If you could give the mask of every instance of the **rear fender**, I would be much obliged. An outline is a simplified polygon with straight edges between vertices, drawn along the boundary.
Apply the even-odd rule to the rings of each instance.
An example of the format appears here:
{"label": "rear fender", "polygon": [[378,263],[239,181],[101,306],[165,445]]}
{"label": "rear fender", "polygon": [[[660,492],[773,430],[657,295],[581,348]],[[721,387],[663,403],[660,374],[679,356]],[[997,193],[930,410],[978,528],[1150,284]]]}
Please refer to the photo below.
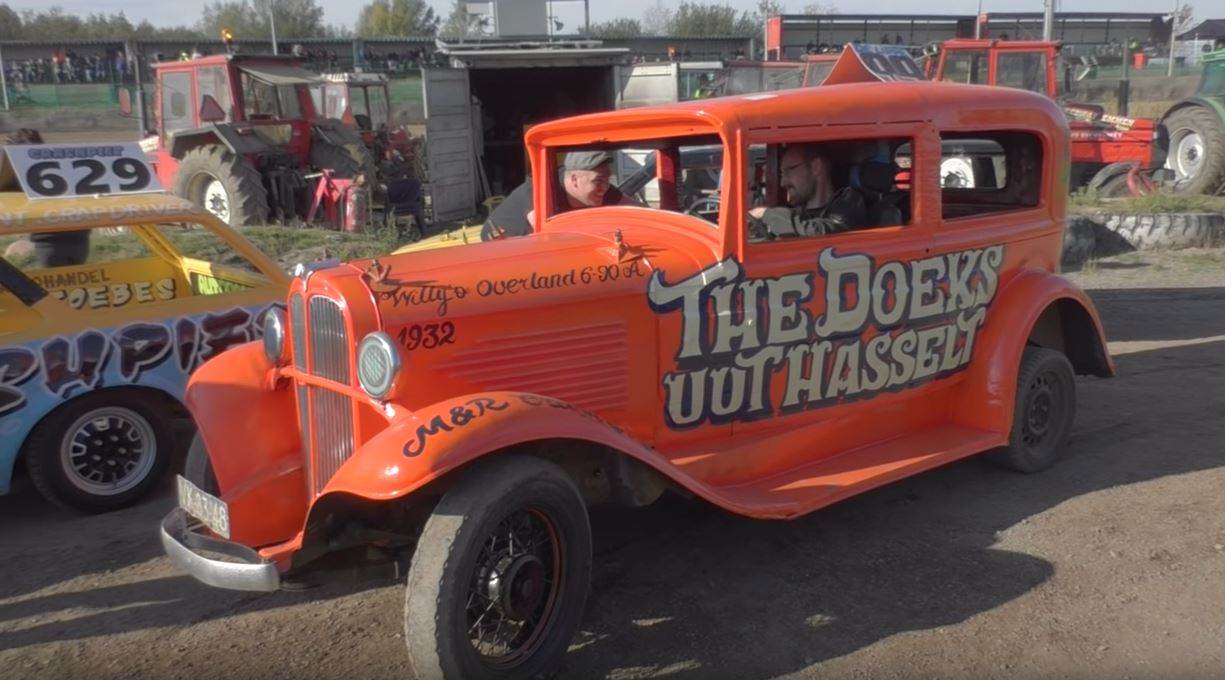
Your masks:
{"label": "rear fender", "polygon": [[1203,97],[1190,97],[1176,103],[1167,110],[1162,116],[1158,125],[1165,126],[1171,114],[1179,110],[1191,107],[1202,107],[1210,110],[1216,113],[1221,120],[1223,125],[1225,125],[1225,102],[1219,101],[1213,98]]}
{"label": "rear fender", "polygon": [[273,384],[274,374],[263,352],[262,342],[254,341],[233,347],[207,361],[192,374],[187,385],[185,401],[208,452],[222,497],[228,504],[234,532],[230,539],[249,545],[262,545],[287,540],[301,530],[308,504],[295,401],[288,383]]}
{"label": "rear fender", "polygon": [[1017,377],[1021,357],[1026,346],[1032,344],[1050,347],[1067,353],[1077,374],[1110,377],[1115,375],[1115,366],[1108,352],[1105,334],[1098,314],[1091,300],[1083,290],[1062,276],[1035,271],[1024,271],[1003,288],[980,334],[978,356],[968,372],[953,406],[953,421],[967,427],[1010,435]]}
{"label": "rear fender", "polygon": [[211,124],[206,127],[174,133],[170,145],[170,154],[179,160],[190,150],[204,145],[221,144],[236,155],[249,156],[266,154],[272,147],[250,129],[245,128],[241,131],[228,124]]}
{"label": "rear fender", "polygon": [[717,503],[716,499],[700,483],[676,469],[667,459],[611,423],[565,402],[535,394],[506,391],[496,391],[471,394],[441,402],[422,410],[404,414],[355,453],[329,482],[323,494],[346,493],[370,500],[384,501],[403,497],[488,454],[527,444],[564,440],[589,443],[635,459],[696,494]]}

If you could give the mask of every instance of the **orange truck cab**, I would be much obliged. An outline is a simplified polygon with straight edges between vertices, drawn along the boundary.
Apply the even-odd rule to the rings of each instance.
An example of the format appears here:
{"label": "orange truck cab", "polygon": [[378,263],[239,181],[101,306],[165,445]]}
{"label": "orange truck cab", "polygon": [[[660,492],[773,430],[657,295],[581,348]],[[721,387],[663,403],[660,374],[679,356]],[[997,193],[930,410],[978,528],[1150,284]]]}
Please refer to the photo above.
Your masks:
{"label": "orange truck cab", "polygon": [[[261,341],[236,347],[202,365],[192,376],[186,402],[200,428],[179,486],[180,503],[161,523],[163,546],[176,563],[199,580],[223,588],[270,592],[340,565],[394,565],[406,589],[406,645],[419,678],[526,678],[558,668],[583,615],[593,557],[587,507],[603,503],[643,506],[669,490],[751,518],[792,519],[901,478],[980,453],[1023,473],[1046,469],[1063,456],[1075,415],[1075,375],[1112,376],[1115,371],[1096,310],[1084,292],[1059,274],[1067,195],[1068,122],[1055,101],[1020,89],[866,77],[871,69],[846,57],[822,86],[591,114],[536,125],[525,140],[536,181],[533,234],[301,270],[290,286],[284,314],[270,314]],[[569,153],[639,154],[653,150],[659,192],[646,202],[558,210],[568,196],[602,194],[599,171],[558,172]],[[717,182],[702,203],[681,207],[688,180],[708,168],[685,167],[686,149],[718,146]],[[942,187],[938,168],[948,153],[975,154],[992,179],[972,188]]]}

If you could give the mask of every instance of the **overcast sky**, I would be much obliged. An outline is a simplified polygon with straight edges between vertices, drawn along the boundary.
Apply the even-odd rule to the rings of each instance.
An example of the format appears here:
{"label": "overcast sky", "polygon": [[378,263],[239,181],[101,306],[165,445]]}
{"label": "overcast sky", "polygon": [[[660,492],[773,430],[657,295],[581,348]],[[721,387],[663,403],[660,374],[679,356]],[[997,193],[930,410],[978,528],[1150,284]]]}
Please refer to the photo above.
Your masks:
{"label": "overcast sky", "polygon": [[[206,0],[183,0],[172,2],[159,0],[3,0],[16,10],[31,9],[41,10],[50,5],[60,5],[66,13],[78,14],[123,12],[134,23],[146,18],[155,25],[193,24],[198,17]],[[949,0],[936,4],[926,0],[834,0],[832,4],[845,13],[953,14],[973,14],[978,6],[978,0]],[[1165,7],[1157,8],[1151,0],[1069,0],[1056,6],[1062,11],[1114,11],[1123,12],[1166,11]],[[622,16],[640,19],[646,9],[655,5],[657,0],[590,0],[591,22],[598,22]],[[353,25],[364,0],[317,0],[324,9],[326,23]],[[1042,0],[983,0],[983,12],[1042,11]],[[583,18],[583,1],[554,2],[554,14],[565,23],[566,30],[581,23]],[[1199,9],[1195,18],[1219,18],[1199,15],[1220,0],[1191,0],[1191,4]],[[445,18],[452,4],[449,0],[431,0],[430,4]],[[756,0],[721,0],[738,8],[752,11]],[[788,12],[800,13],[807,0],[791,0],[783,4]],[[680,2],[659,0],[665,6],[676,6]],[[1225,17],[1225,7],[1218,14]]]}

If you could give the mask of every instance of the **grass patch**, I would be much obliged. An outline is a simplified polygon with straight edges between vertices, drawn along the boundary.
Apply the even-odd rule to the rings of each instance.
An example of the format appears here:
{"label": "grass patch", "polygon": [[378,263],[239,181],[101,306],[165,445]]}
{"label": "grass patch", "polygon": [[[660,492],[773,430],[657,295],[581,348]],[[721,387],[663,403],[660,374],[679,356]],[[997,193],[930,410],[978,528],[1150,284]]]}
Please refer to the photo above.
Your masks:
{"label": "grass patch", "polygon": [[[275,226],[251,226],[236,230],[284,269],[299,263],[335,257],[343,261],[386,255],[401,245],[392,230],[388,229],[368,234],[353,234],[324,229]],[[170,228],[161,231],[185,255],[216,263],[236,265],[242,264],[231,247],[211,232],[202,229],[180,230]],[[90,241],[90,262],[110,262],[151,256],[152,254],[140,239],[129,233],[103,233],[93,231]],[[37,267],[33,252],[10,256],[11,263],[24,270]],[[0,253],[25,236],[7,235],[0,238]]]}
{"label": "grass patch", "polygon": [[1100,199],[1095,193],[1082,190],[1069,196],[1069,209],[1077,213],[1088,213],[1100,211],[1115,214],[1207,213],[1218,213],[1225,214],[1225,197],[1183,194],[1163,194],[1115,199]]}
{"label": "grass patch", "polygon": [[[1142,118],[1156,120],[1160,119],[1169,108],[1175,104],[1176,100],[1164,101],[1129,101],[1128,116],[1132,118]],[[1117,99],[1109,101],[1098,102],[1108,114],[1115,115],[1119,114]]]}

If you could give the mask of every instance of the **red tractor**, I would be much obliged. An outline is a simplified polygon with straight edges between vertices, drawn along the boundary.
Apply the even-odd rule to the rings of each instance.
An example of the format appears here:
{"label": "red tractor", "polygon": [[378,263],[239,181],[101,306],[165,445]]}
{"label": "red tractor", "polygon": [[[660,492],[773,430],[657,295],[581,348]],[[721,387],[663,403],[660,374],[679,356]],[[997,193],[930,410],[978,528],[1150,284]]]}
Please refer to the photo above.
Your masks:
{"label": "red tractor", "polygon": [[377,172],[373,157],[356,130],[339,120],[318,117],[310,90],[321,78],[303,68],[299,59],[291,57],[228,54],[154,64],[155,88],[153,106],[154,135],[141,142],[153,162],[163,186],[170,187],[175,195],[194,201],[233,226],[293,221],[313,215],[321,200],[333,199],[349,190],[351,181],[362,172],[372,181]]}
{"label": "red tractor", "polygon": [[311,89],[315,108],[324,118],[339,119],[347,125],[357,128],[363,141],[373,154],[376,160],[384,158],[385,149],[393,149],[410,161],[416,156],[416,141],[403,125],[393,126],[392,121],[388,78],[380,74],[358,73],[325,73],[320,76],[321,81]]}
{"label": "red tractor", "polygon": [[[1060,68],[1058,42],[987,39],[954,39],[942,43],[938,58],[928,59],[928,72],[931,79],[1019,88],[1045,94],[1060,102],[1070,122],[1072,142],[1072,170],[1070,185],[1072,189],[1089,188],[1104,196],[1117,196],[1138,192],[1137,184],[1151,184],[1150,173],[1163,167],[1165,156],[1162,129],[1155,121],[1107,114],[1102,106],[1069,102],[1064,99],[1070,87],[1070,73]],[[942,169],[947,181],[973,186],[973,169],[950,158]]]}

